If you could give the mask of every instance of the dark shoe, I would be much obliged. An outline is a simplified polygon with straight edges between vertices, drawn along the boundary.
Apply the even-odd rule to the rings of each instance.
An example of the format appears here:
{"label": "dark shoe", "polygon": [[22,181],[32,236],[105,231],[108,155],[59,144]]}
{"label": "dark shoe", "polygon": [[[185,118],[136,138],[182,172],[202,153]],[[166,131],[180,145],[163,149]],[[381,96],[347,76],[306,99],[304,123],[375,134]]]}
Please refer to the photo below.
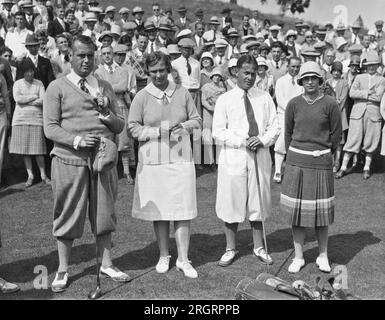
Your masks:
{"label": "dark shoe", "polygon": [[100,270],[100,274],[103,276],[110,278],[114,281],[119,282],[127,282],[131,280],[130,276],[129,276],[125,273],[121,271],[116,267],[112,265],[108,267],[105,267],[101,266]]}
{"label": "dark shoe", "polygon": [[55,278],[51,285],[51,290],[56,293],[62,292],[66,290],[68,283],[69,274],[66,272],[57,272],[55,276]]}
{"label": "dark shoe", "polygon": [[25,184],[25,187],[28,188],[32,186],[33,184],[33,176],[32,178],[30,177],[29,177]]}
{"label": "dark shoe", "polygon": [[15,284],[8,282],[5,280],[1,278],[0,279],[0,291],[5,294],[12,293],[16,292],[20,290],[20,288]]}
{"label": "dark shoe", "polygon": [[340,179],[341,178],[347,174],[345,170],[340,170],[335,174],[335,178],[338,179]]}
{"label": "dark shoe", "polygon": [[196,170],[204,170],[204,167],[202,165],[198,164],[196,166],[195,164]]}
{"label": "dark shoe", "polygon": [[370,178],[371,174],[369,170],[364,170],[363,173],[363,179],[366,180]]}
{"label": "dark shoe", "polygon": [[355,171],[357,167],[357,164],[355,164],[355,165],[346,169],[346,175],[351,173]]}
{"label": "dark shoe", "polygon": [[211,172],[215,172],[217,169],[216,164],[211,164],[210,167]]}

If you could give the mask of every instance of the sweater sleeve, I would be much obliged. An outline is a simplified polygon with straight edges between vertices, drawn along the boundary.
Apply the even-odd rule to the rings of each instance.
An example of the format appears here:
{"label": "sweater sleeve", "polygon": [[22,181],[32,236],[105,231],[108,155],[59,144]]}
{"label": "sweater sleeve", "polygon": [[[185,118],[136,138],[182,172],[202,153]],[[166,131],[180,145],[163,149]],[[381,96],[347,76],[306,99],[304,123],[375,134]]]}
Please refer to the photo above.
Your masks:
{"label": "sweater sleeve", "polygon": [[334,152],[340,143],[342,136],[342,131],[341,114],[339,110],[338,103],[337,105],[336,101],[331,101],[329,106],[330,106],[329,116],[330,130],[330,134],[332,146],[332,152]]}
{"label": "sweater sleeve", "polygon": [[185,104],[186,102],[187,119],[185,122],[181,123],[185,130],[186,129],[190,134],[195,129],[200,129],[202,125],[202,120],[198,113],[193,99],[190,93],[186,90],[186,96],[185,94],[186,100]]}
{"label": "sweater sleeve", "polygon": [[288,149],[292,140],[292,136],[294,128],[294,116],[295,106],[293,100],[289,101],[289,102],[285,111],[285,133],[284,131],[285,137],[285,143],[286,153]]}
{"label": "sweater sleeve", "polygon": [[62,93],[60,89],[60,80],[51,83],[48,87],[45,95],[43,101],[43,120],[44,132],[47,138],[53,141],[67,146],[72,148],[74,139],[75,139],[76,135],[70,133],[65,130],[61,127],[61,103]]}
{"label": "sweater sleeve", "polygon": [[139,141],[147,141],[151,139],[156,139],[160,136],[159,127],[153,127],[143,124],[144,105],[145,103],[144,99],[144,95],[139,92],[134,98],[131,104],[128,119],[128,129],[131,134],[133,138],[137,139]]}

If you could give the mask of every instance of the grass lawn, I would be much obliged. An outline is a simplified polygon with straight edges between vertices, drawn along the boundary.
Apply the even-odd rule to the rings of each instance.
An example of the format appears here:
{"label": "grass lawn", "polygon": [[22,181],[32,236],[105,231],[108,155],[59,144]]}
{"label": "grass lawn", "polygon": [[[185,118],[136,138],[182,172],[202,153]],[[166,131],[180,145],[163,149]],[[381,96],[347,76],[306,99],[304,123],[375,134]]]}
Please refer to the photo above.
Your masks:
{"label": "grass lawn", "polygon": [[[113,251],[114,263],[133,277],[131,282],[122,285],[102,278],[103,299],[234,299],[236,284],[245,277],[255,277],[266,270],[252,254],[252,239],[249,225],[245,223],[239,227],[238,242],[239,258],[228,268],[217,267],[217,262],[226,246],[221,222],[217,218],[215,212],[216,174],[204,171],[197,179],[197,187],[199,216],[192,223],[190,257],[199,274],[199,279],[188,279],[175,269],[176,251],[175,242],[172,238],[172,258],[170,271],[164,275],[157,274],[154,268],[158,258],[158,251],[151,223],[133,219],[130,212],[133,189],[124,179],[119,179],[119,194],[116,206],[119,224],[113,237],[114,247]],[[52,220],[52,200],[50,187],[40,183],[25,191],[23,183],[17,183],[0,192],[1,229],[3,245],[0,275],[20,285],[22,290],[14,295],[0,295],[0,299],[86,299],[89,290],[94,288],[95,277],[93,236],[87,223],[83,238],[75,242],[70,269],[71,281],[69,289],[61,294],[54,294],[49,290],[34,290],[33,283],[35,277],[34,268],[39,265],[47,266],[49,275],[49,284],[53,279],[58,263],[55,239],[51,236]],[[385,233],[384,204],[385,176],[382,172],[375,174],[365,183],[358,172],[336,181],[337,210],[335,223],[330,229],[329,256],[333,266],[346,264],[348,271],[348,283],[350,291],[364,299],[385,299],[384,247]],[[272,184],[273,213],[267,224],[268,247],[275,262],[269,269],[274,274],[292,249],[291,230],[287,223],[287,217],[281,215],[279,208],[279,185]],[[313,231],[309,230],[305,253],[306,266],[296,275],[287,274],[288,262],[278,275],[290,281],[302,279],[313,285],[318,274],[326,280],[330,275],[321,274],[315,264],[318,251]]]}

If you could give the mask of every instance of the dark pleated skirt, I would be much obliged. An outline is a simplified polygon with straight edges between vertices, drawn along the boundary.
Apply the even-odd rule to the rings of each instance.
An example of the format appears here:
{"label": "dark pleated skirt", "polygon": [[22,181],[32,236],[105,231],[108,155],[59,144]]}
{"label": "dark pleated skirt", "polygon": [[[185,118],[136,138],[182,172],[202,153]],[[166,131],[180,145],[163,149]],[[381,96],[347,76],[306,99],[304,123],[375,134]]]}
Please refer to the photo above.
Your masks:
{"label": "dark pleated skirt", "polygon": [[282,185],[280,204],[282,212],[287,213],[290,217],[290,223],[292,226],[305,227],[315,227],[328,226],[334,222],[334,209],[335,205],[334,188],[334,179],[332,170],[328,170],[308,168],[299,167],[287,164],[285,168],[285,173]]}

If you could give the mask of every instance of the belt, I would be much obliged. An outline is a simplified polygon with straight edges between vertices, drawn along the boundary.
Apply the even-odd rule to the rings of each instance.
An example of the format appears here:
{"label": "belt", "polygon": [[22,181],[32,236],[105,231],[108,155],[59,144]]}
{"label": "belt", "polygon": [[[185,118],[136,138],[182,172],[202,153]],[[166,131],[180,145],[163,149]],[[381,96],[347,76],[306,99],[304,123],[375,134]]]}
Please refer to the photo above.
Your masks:
{"label": "belt", "polygon": [[292,151],[300,154],[311,155],[314,157],[318,157],[320,156],[331,152],[331,149],[319,150],[311,151],[307,151],[295,148],[291,146],[288,149]]}
{"label": "belt", "polygon": [[199,90],[199,88],[195,88],[197,89],[188,89],[189,92],[195,92]]}

